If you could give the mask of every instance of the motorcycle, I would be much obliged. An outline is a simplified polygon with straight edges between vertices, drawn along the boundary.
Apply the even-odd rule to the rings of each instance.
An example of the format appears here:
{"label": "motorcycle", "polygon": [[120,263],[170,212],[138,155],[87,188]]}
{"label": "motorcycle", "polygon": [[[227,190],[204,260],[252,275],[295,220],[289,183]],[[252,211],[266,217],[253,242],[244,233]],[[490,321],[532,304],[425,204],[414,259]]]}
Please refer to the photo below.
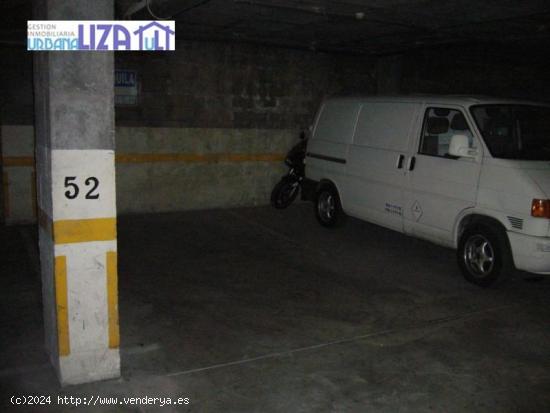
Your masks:
{"label": "motorcycle", "polygon": [[305,175],[305,166],[304,161],[306,154],[307,140],[304,132],[302,132],[300,136],[300,142],[297,144],[289,151],[285,160],[285,164],[289,167],[289,170],[274,187],[271,194],[271,205],[277,209],[283,209],[289,207],[296,198],[300,191],[301,185]]}

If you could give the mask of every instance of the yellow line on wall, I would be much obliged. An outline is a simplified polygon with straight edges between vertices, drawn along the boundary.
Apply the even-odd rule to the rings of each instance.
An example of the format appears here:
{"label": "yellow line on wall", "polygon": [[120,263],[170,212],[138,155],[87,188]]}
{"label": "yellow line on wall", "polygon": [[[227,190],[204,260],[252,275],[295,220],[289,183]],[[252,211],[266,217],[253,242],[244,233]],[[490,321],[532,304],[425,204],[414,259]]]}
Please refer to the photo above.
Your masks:
{"label": "yellow line on wall", "polygon": [[66,257],[64,256],[57,256],[55,259],[55,284],[56,300],[57,322],[58,345],[59,356],[68,356],[70,352],[69,325],[68,306],[67,271]]}
{"label": "yellow line on wall", "polygon": [[53,222],[53,235],[55,244],[61,244],[78,243],[100,241],[110,241],[116,239],[116,218],[101,218],[97,219],[67,220],[61,220]]}
{"label": "yellow line on wall", "polygon": [[[131,153],[127,154],[115,154],[116,163],[128,164],[137,163],[155,163],[172,162],[195,163],[242,162],[279,162],[284,160],[285,155],[277,153],[219,153],[197,154],[171,153]],[[24,167],[34,166],[34,157],[13,156],[3,158],[3,162],[4,166],[18,167]]]}
{"label": "yellow line on wall", "polygon": [[9,185],[9,176],[8,174],[5,170],[3,173],[3,196],[4,218],[6,218],[10,216],[10,206]]}
{"label": "yellow line on wall", "polygon": [[196,163],[240,162],[272,162],[284,160],[285,155],[281,154],[267,153],[248,154],[232,153],[189,154],[165,153],[150,153],[148,154],[137,153],[133,154],[115,154],[116,163],[154,163],[173,162]]}
{"label": "yellow line on wall", "polygon": [[118,348],[120,343],[119,328],[118,303],[118,287],[117,264],[117,252],[113,251],[108,251],[106,256],[107,278],[107,293],[108,315],[109,348]]}
{"label": "yellow line on wall", "polygon": [[6,156],[2,158],[4,167],[5,166],[12,167],[29,166],[33,167],[35,164],[35,160],[33,156]]}

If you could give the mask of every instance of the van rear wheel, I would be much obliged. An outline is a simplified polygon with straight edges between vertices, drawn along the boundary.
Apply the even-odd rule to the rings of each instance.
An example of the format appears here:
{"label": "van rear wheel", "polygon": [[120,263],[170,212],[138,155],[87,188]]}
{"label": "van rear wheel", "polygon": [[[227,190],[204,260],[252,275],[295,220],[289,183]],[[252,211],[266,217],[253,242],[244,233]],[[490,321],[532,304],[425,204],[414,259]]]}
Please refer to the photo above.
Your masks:
{"label": "van rear wheel", "polygon": [[457,251],[457,258],[458,264],[466,280],[481,287],[492,287],[505,280],[512,270],[513,266],[510,249],[504,231],[483,225],[479,225],[465,230],[460,239]]}
{"label": "van rear wheel", "polygon": [[322,226],[329,227],[333,227],[342,222],[343,218],[343,213],[342,213],[340,200],[337,191],[331,186],[324,186],[318,191],[315,206],[316,215],[317,219]]}

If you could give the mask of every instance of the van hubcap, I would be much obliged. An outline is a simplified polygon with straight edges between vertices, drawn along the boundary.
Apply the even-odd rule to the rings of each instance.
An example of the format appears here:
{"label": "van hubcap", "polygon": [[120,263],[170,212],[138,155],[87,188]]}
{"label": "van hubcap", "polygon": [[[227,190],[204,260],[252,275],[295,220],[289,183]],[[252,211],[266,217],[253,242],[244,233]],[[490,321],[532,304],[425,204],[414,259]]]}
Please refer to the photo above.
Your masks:
{"label": "van hubcap", "polygon": [[494,266],[494,261],[495,257],[493,248],[490,242],[484,237],[480,233],[469,238],[466,243],[464,249],[464,261],[470,272],[474,275],[480,277],[484,277],[491,273]]}
{"label": "van hubcap", "polygon": [[335,200],[332,194],[324,192],[320,194],[318,202],[318,208],[319,216],[325,221],[330,221],[333,217],[335,213],[336,206],[335,205]]}

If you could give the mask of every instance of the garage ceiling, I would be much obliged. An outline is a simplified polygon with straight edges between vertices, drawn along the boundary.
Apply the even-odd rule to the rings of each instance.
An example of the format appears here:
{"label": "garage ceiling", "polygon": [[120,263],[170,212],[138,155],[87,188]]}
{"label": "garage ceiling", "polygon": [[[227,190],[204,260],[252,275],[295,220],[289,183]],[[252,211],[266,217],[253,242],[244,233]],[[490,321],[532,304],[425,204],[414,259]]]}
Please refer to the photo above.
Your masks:
{"label": "garage ceiling", "polygon": [[[521,51],[529,50],[545,54],[550,44],[550,3],[546,0],[355,0],[115,0],[117,18],[152,19],[149,9],[155,16],[177,20],[177,38],[192,40],[227,41],[249,42],[284,47],[356,54],[390,54],[414,49],[451,44],[495,44],[516,47]],[[3,12],[0,16],[0,40],[4,43],[25,43],[25,20],[31,18],[31,0],[1,1]]]}
{"label": "garage ceiling", "polygon": [[[550,44],[550,3],[545,0],[456,0],[444,1],[422,0],[206,0],[149,0],[149,8],[156,16],[177,20],[177,34],[179,38],[199,40],[240,41],[333,52],[379,54],[395,53],[415,48],[454,43],[527,43],[534,46]],[[150,18],[147,1],[118,0],[117,11],[123,15],[133,6],[143,6],[139,11],[131,15],[132,19]]]}

